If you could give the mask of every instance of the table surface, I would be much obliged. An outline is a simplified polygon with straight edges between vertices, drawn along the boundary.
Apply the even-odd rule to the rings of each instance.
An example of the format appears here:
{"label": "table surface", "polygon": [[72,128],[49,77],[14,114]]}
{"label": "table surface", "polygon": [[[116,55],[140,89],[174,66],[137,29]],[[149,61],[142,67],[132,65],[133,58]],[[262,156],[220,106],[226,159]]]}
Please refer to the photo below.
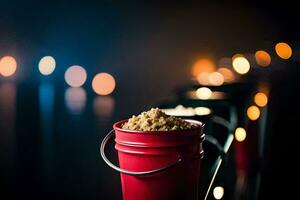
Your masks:
{"label": "table surface", "polygon": [[[129,117],[133,113],[139,113],[138,108],[131,104],[124,106],[124,97],[118,95],[102,97],[93,95],[91,91],[80,88],[74,88],[60,87],[49,82],[18,84],[10,82],[0,84],[0,179],[0,199],[16,199],[20,197],[32,199],[121,199],[121,188],[119,174],[108,167],[101,158],[99,154],[99,147],[103,138],[111,128],[113,122]],[[232,199],[236,198],[237,181],[244,181],[243,177],[237,176],[234,151],[230,150],[225,162],[223,163],[213,186],[222,185],[225,189],[225,199]],[[218,154],[205,145],[206,151],[202,172],[200,195],[202,199],[209,182],[209,171]],[[111,159],[116,162],[116,153],[112,145],[108,145],[107,152]],[[219,127],[219,132],[225,136],[228,131]],[[207,128],[206,134],[211,134],[213,129]],[[213,199],[211,191],[208,199]],[[224,143],[224,136],[220,143]],[[243,187],[240,191],[246,190]]]}

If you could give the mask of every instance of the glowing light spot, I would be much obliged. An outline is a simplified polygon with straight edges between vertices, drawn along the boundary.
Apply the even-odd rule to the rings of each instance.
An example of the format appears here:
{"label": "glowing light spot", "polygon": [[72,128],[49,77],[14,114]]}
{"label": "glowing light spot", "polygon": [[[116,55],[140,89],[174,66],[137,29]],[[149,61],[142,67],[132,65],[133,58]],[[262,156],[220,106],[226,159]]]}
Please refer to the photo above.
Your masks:
{"label": "glowing light spot", "polygon": [[66,106],[69,110],[71,113],[76,115],[81,113],[84,110],[86,102],[86,93],[84,89],[80,87],[74,88],[71,87],[67,89],[65,93],[65,98]]}
{"label": "glowing light spot", "polygon": [[202,73],[205,72],[211,73],[215,71],[216,69],[215,65],[213,61],[209,59],[201,59],[199,60],[193,65],[192,70],[192,74],[195,78],[196,77]]}
{"label": "glowing light spot", "polygon": [[281,42],[279,43],[277,43],[275,47],[275,50],[278,56],[283,59],[289,59],[292,55],[292,49],[287,43]]}
{"label": "glowing light spot", "polygon": [[174,108],[172,108],[162,109],[163,113],[164,111],[167,115],[176,116],[185,116],[183,117],[194,116],[195,114],[194,109],[191,107],[189,107],[187,108],[181,105],[178,105]]}
{"label": "glowing light spot", "polygon": [[254,106],[250,106],[247,110],[247,115],[250,120],[254,120],[253,121],[258,119],[260,115],[260,111],[258,107],[253,105]]}
{"label": "glowing light spot", "polygon": [[228,57],[224,57],[220,59],[218,63],[218,66],[221,67],[231,67],[232,65],[232,59]]}
{"label": "glowing light spot", "polygon": [[52,74],[55,69],[56,65],[56,62],[54,58],[50,56],[46,56],[44,57],[39,61],[39,65],[38,65],[40,73],[44,75],[48,75]]}
{"label": "glowing light spot", "polygon": [[209,81],[208,78],[210,74],[211,73],[205,72],[200,73],[197,77],[197,82],[198,80],[199,84],[204,85],[209,85]]}
{"label": "glowing light spot", "polygon": [[229,83],[234,81],[235,80],[235,76],[233,72],[229,69],[224,67],[222,67],[218,69],[218,72],[223,75],[224,79],[224,83],[225,82]]}
{"label": "glowing light spot", "polygon": [[116,84],[115,80],[113,76],[107,73],[98,73],[93,79],[92,83],[92,87],[95,92],[96,93],[100,95],[107,95],[113,92],[115,88]]}
{"label": "glowing light spot", "polygon": [[13,75],[15,72],[17,67],[17,63],[14,57],[10,56],[5,56],[1,58],[0,63],[0,74],[1,74],[6,77]]}
{"label": "glowing light spot", "polygon": [[218,86],[222,85],[224,82],[224,78],[222,74],[218,72],[214,72],[210,74],[208,78],[208,80],[211,85]]}
{"label": "glowing light spot", "polygon": [[222,186],[218,186],[214,188],[213,193],[214,198],[218,200],[221,199],[222,199],[222,198],[224,194],[224,188]]}
{"label": "glowing light spot", "polygon": [[233,60],[238,57],[244,57],[244,55],[239,53],[236,53],[238,54],[234,54],[232,57],[232,61]]}
{"label": "glowing light spot", "polygon": [[65,76],[65,80],[69,86],[74,87],[78,87],[82,86],[85,82],[87,78],[87,74],[85,69],[83,67],[75,65],[76,66],[73,66],[69,67],[65,73],[64,78]]}
{"label": "glowing light spot", "polygon": [[267,95],[261,92],[260,92],[256,94],[254,98],[254,100],[256,104],[257,105],[261,107],[262,107],[266,106],[268,101],[268,97],[266,96]]}
{"label": "glowing light spot", "polygon": [[196,114],[197,115],[201,116],[205,115],[209,115],[211,113],[211,109],[206,107],[196,107],[194,110]]}
{"label": "glowing light spot", "polygon": [[239,142],[243,142],[246,138],[247,135],[245,129],[241,127],[237,127],[239,128],[236,128],[235,133],[235,139]]}
{"label": "glowing light spot", "polygon": [[199,99],[209,99],[211,97],[212,93],[212,92],[209,88],[205,87],[200,87],[202,88],[197,89],[196,94]]}
{"label": "glowing light spot", "polygon": [[266,51],[260,50],[256,52],[255,55],[255,59],[258,65],[265,67],[270,65],[271,61],[271,57]]}
{"label": "glowing light spot", "polygon": [[248,72],[250,69],[250,64],[248,60],[244,57],[237,57],[233,60],[232,64],[235,71],[240,74],[244,74],[248,73]]}

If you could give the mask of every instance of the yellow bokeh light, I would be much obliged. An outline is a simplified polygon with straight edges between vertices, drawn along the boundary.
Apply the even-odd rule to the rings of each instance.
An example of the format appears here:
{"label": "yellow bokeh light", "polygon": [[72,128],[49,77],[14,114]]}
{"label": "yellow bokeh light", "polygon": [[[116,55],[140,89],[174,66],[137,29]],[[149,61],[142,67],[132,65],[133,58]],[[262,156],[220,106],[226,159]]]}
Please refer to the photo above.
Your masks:
{"label": "yellow bokeh light", "polygon": [[14,57],[10,56],[5,56],[1,58],[0,63],[0,74],[6,77],[13,75],[15,72],[17,67],[17,63]]}
{"label": "yellow bokeh light", "polygon": [[224,67],[222,67],[217,70],[217,71],[222,74],[224,78],[224,82],[225,82],[229,83],[234,81],[235,80],[235,76],[233,72],[229,69]]}
{"label": "yellow bokeh light", "polygon": [[213,193],[214,198],[218,200],[221,199],[222,199],[222,198],[224,194],[224,188],[222,186],[218,186],[214,188]]}
{"label": "yellow bokeh light", "polygon": [[40,61],[38,66],[39,68],[40,73],[44,75],[48,75],[52,74],[55,69],[56,65],[56,63],[55,59],[51,56],[47,56],[43,57]]}
{"label": "yellow bokeh light", "polygon": [[200,83],[198,84],[205,85],[209,85],[209,81],[208,78],[211,73],[205,72],[200,73],[197,77],[197,81]]}
{"label": "yellow bokeh light", "polygon": [[205,72],[211,73],[215,71],[216,69],[216,67],[213,61],[209,59],[201,59],[199,60],[193,65],[192,70],[192,74],[195,78],[196,77],[202,73]]}
{"label": "yellow bokeh light", "polygon": [[261,92],[260,92],[256,94],[254,98],[254,100],[256,104],[257,105],[261,107],[263,107],[267,105],[268,101],[268,97],[266,96],[267,95]]}
{"label": "yellow bokeh light", "polygon": [[197,107],[193,109],[195,110],[194,111],[196,115],[201,116],[207,115],[211,114],[211,109],[206,107]]}
{"label": "yellow bokeh light", "polygon": [[292,49],[287,43],[281,42],[279,43],[277,43],[275,47],[275,50],[278,56],[283,59],[289,59],[292,55]]}
{"label": "yellow bokeh light", "polygon": [[76,66],[73,66],[69,67],[65,73],[65,80],[69,86],[74,87],[81,87],[85,82],[87,78],[87,74],[85,69],[83,67],[75,65]]}
{"label": "yellow bokeh light", "polygon": [[222,74],[218,72],[215,72],[211,73],[208,77],[208,81],[211,85],[218,86],[222,85],[224,82],[224,78]]}
{"label": "yellow bokeh light", "polygon": [[248,72],[250,69],[250,64],[248,60],[244,57],[236,57],[235,59],[234,57],[232,64],[235,71],[240,74],[244,74],[248,73]]}
{"label": "yellow bokeh light", "polygon": [[212,92],[209,88],[205,87],[200,87],[202,88],[198,88],[196,91],[196,94],[199,99],[209,99],[211,97],[212,93]]}
{"label": "yellow bokeh light", "polygon": [[256,52],[255,55],[255,59],[258,65],[265,67],[270,65],[271,61],[271,56],[266,51],[260,50]]}
{"label": "yellow bokeh light", "polygon": [[96,93],[100,95],[107,95],[113,92],[115,88],[116,84],[115,80],[113,76],[107,73],[98,73],[93,79],[92,83],[92,87],[95,92]]}
{"label": "yellow bokeh light", "polygon": [[236,53],[238,54],[234,54],[232,57],[232,61],[233,60],[238,57],[244,57],[244,55],[239,53]]}
{"label": "yellow bokeh light", "polygon": [[247,110],[247,115],[250,120],[254,120],[253,121],[258,119],[260,115],[260,111],[258,107],[253,105],[254,106],[250,106]]}
{"label": "yellow bokeh light", "polygon": [[243,142],[246,138],[247,135],[245,129],[241,127],[237,127],[239,128],[236,128],[235,133],[235,139],[239,142]]}

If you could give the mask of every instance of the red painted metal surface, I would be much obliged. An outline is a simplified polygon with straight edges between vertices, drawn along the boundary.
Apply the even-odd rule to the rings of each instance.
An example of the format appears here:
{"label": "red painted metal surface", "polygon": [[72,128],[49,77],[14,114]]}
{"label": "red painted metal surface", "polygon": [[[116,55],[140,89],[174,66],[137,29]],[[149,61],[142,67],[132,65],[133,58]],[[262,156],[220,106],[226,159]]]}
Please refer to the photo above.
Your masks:
{"label": "red painted metal surface", "polygon": [[127,121],[121,121],[114,124],[114,128],[116,132],[116,143],[115,147],[118,153],[120,168],[128,170],[141,172],[161,168],[175,162],[180,156],[183,160],[176,165],[162,172],[150,175],[137,176],[129,175],[121,173],[121,179],[123,198],[125,200],[171,200],[175,199],[190,200],[194,200],[198,199],[198,192],[200,171],[201,155],[203,152],[202,146],[203,138],[203,123],[192,120],[190,122],[197,124],[197,128],[191,130],[179,131],[166,131],[144,132],[132,131],[121,129],[122,124]]}

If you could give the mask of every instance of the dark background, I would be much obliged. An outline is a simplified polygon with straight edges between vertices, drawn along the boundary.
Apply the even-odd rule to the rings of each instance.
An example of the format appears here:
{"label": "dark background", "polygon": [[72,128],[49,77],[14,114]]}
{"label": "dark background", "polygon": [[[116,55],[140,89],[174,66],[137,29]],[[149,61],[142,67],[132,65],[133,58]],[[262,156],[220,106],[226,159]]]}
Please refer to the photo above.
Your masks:
{"label": "dark background", "polygon": [[[286,41],[292,46],[294,51],[293,58],[282,65],[281,71],[273,71],[268,79],[272,86],[269,101],[269,111],[267,123],[268,141],[267,156],[263,167],[264,171],[262,180],[261,199],[282,196],[286,199],[297,194],[297,185],[290,182],[297,181],[296,153],[299,116],[299,41],[300,31],[299,12],[297,5],[291,1],[268,2],[254,1],[193,2],[123,1],[1,1],[0,10],[0,56],[13,55],[18,63],[17,75],[7,80],[0,78],[1,82],[16,83],[15,93],[16,97],[16,143],[17,147],[13,154],[17,155],[13,165],[7,164],[11,156],[4,156],[7,148],[1,145],[1,160],[0,187],[8,197],[26,196],[43,199],[44,195],[54,194],[52,198],[73,199],[72,191],[82,190],[82,194],[76,193],[78,199],[100,197],[107,200],[108,196],[101,196],[101,190],[111,190],[115,187],[119,187],[118,177],[108,170],[100,160],[95,149],[88,148],[97,146],[104,133],[99,134],[99,130],[106,131],[110,128],[112,122],[139,112],[163,99],[170,99],[174,94],[174,88],[189,83],[191,66],[199,56],[209,56],[217,60],[224,56],[230,57],[235,53],[252,53],[259,49],[265,49],[275,57],[274,46],[277,42]],[[40,111],[38,105],[38,84],[43,79],[37,69],[38,60],[45,55],[51,55],[56,58],[57,66],[53,76],[44,78],[53,83],[55,87],[55,96],[59,98],[63,96],[63,90],[67,87],[63,79],[63,73],[70,65],[79,64],[87,69],[88,79],[84,87],[87,91],[87,108],[92,107],[93,94],[90,87],[92,76],[101,71],[109,72],[116,78],[117,86],[114,95],[114,113],[108,121],[99,120],[88,110],[79,118],[70,118],[64,109],[62,100],[55,100],[55,116],[61,116],[61,121],[53,120],[57,155],[64,151],[70,156],[67,160],[62,156],[54,156],[53,171],[57,170],[56,177],[45,178],[39,164],[42,158],[39,132],[42,128],[40,124]],[[95,164],[88,173],[84,163],[75,161],[78,159],[87,159],[86,165]],[[73,146],[78,146],[89,151],[81,155]],[[99,168],[106,170],[107,174],[92,174]],[[65,140],[64,135],[70,133],[74,135],[72,140]],[[94,120],[98,126],[90,127],[88,120]],[[97,181],[93,176],[104,176],[103,180]],[[94,133],[83,138],[79,135],[90,132]],[[91,180],[95,181],[85,188],[84,183]],[[61,123],[70,124],[70,128],[65,128]],[[6,128],[1,128],[0,133],[8,132]],[[96,188],[102,188],[99,193],[95,195]],[[74,186],[70,183],[77,182],[82,183]],[[112,185],[103,185],[106,180]],[[45,179],[46,185],[39,184]],[[0,119],[6,125],[6,119]],[[80,171],[84,176],[76,175]],[[87,193],[93,193],[92,197]]]}

